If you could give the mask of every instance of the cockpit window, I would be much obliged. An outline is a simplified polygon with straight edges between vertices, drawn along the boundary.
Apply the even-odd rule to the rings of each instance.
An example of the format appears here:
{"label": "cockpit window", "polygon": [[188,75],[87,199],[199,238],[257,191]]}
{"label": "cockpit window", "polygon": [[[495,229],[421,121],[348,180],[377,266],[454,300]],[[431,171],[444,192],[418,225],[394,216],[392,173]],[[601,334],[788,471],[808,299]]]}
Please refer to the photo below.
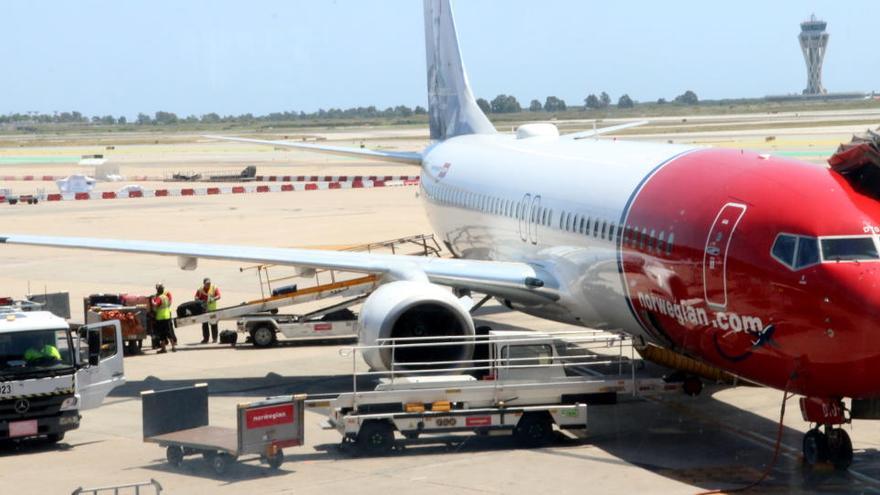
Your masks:
{"label": "cockpit window", "polygon": [[794,266],[794,257],[797,244],[797,236],[782,234],[777,237],[772,249],[772,254],[776,259],[789,266]]}
{"label": "cockpit window", "polygon": [[796,268],[800,268],[815,264],[819,262],[819,250],[817,238],[807,237],[799,237],[796,260]]}
{"label": "cockpit window", "polygon": [[862,237],[832,238],[821,239],[821,244],[823,260],[827,262],[834,261],[849,261],[872,260],[880,259],[873,238],[868,236]]}
{"label": "cockpit window", "polygon": [[801,236],[786,234],[780,234],[774,243],[772,250],[772,256],[790,268],[797,270],[815,264],[819,262],[819,248],[817,239],[813,237]]}

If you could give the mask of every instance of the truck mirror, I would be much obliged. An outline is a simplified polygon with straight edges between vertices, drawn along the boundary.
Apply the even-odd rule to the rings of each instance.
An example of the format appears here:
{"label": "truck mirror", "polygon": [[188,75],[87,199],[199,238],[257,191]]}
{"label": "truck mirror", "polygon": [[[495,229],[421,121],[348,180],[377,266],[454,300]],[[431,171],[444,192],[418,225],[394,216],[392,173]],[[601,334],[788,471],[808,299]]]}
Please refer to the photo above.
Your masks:
{"label": "truck mirror", "polygon": [[94,366],[98,365],[100,360],[101,340],[100,330],[96,331],[88,331],[88,361],[89,365]]}

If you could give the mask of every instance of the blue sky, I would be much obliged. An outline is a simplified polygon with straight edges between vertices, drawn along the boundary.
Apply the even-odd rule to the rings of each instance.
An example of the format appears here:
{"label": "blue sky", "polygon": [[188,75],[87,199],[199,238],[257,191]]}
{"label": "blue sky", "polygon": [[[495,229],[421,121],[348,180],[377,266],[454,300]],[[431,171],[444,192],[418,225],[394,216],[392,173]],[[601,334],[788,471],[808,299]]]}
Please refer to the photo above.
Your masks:
{"label": "blue sky", "polygon": [[[133,116],[138,112],[172,111],[182,115],[214,112],[232,114],[358,106],[425,105],[422,2],[415,0],[301,0],[203,1],[135,0],[21,1],[4,2],[0,53],[4,71],[0,81],[0,112],[79,110],[87,115],[108,114]],[[454,5],[462,49],[474,93],[489,99],[500,93],[514,94],[524,104],[553,94],[578,105],[591,92],[607,91],[615,100],[623,92],[638,100],[669,99],[689,88],[703,98],[744,97],[800,92],[807,82],[797,37],[800,22],[814,12],[829,23],[830,40],[824,71],[824,85],[831,91],[880,90],[880,56],[876,55],[876,9],[867,1],[792,0],[719,2],[691,1],[458,0]]]}

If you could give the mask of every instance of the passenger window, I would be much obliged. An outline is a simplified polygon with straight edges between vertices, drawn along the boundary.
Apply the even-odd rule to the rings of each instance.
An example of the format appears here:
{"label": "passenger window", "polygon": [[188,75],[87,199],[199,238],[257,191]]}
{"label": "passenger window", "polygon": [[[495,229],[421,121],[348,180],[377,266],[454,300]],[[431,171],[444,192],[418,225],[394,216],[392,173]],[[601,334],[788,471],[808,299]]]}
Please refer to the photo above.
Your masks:
{"label": "passenger window", "polygon": [[819,262],[819,250],[817,238],[807,237],[800,237],[798,243],[798,247],[796,261],[796,268],[800,268],[815,264]]}
{"label": "passenger window", "polygon": [[615,232],[616,230],[615,225],[612,221],[609,225],[608,235],[608,239],[611,241],[615,241]]}
{"label": "passenger window", "polygon": [[584,233],[585,225],[585,218],[583,217],[580,218],[579,233],[582,234]]}
{"label": "passenger window", "polygon": [[670,233],[667,241],[666,250],[666,254],[667,256],[671,255],[674,243],[674,233]]}
{"label": "passenger window", "polygon": [[647,240],[647,228],[643,228],[641,232],[639,243],[639,248],[641,249],[645,249],[645,245]]}
{"label": "passenger window", "polygon": [[622,239],[623,231],[623,226],[622,224],[617,226],[617,239],[620,240]]}
{"label": "passenger window", "polygon": [[590,217],[586,217],[585,228],[583,234],[588,235],[589,235],[591,227],[591,221]]}
{"label": "passenger window", "polygon": [[594,238],[598,238],[599,234],[599,222],[597,218],[594,222],[593,235]]}
{"label": "passenger window", "polygon": [[659,234],[658,239],[657,250],[659,253],[663,253],[665,249],[665,234],[662,230]]}
{"label": "passenger window", "polygon": [[603,220],[600,232],[601,238],[601,239],[605,239],[606,234],[607,230],[607,222]]}
{"label": "passenger window", "polygon": [[648,249],[649,251],[653,251],[655,246],[656,236],[656,231],[652,228],[649,238],[648,245]]}
{"label": "passenger window", "polygon": [[571,230],[572,216],[569,212],[566,217],[566,223],[565,230],[569,231]]}
{"label": "passenger window", "polygon": [[772,250],[772,256],[784,264],[790,267],[794,267],[794,257],[797,244],[797,239],[794,235],[780,234],[774,243]]}

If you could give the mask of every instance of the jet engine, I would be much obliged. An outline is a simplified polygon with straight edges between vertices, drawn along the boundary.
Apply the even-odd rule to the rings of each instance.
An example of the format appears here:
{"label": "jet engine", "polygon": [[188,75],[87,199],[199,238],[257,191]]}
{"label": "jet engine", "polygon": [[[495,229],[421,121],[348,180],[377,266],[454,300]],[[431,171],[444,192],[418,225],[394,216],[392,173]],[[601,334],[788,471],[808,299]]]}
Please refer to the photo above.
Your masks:
{"label": "jet engine", "polygon": [[[469,337],[475,334],[474,322],[469,312],[470,298],[458,299],[449,291],[437,285],[423,282],[396,281],[382,285],[369,296],[363,305],[358,320],[361,345],[381,347],[364,350],[363,357],[372,370],[390,370],[393,360],[396,369],[406,369],[407,363],[426,362],[459,361],[472,359],[474,346],[472,342],[455,345],[445,345],[395,348],[392,355],[391,345],[385,345],[378,339],[417,337]],[[437,367],[463,367],[466,365],[438,364]],[[445,342],[441,339],[419,343]],[[424,368],[429,366],[419,365],[414,367]]]}

